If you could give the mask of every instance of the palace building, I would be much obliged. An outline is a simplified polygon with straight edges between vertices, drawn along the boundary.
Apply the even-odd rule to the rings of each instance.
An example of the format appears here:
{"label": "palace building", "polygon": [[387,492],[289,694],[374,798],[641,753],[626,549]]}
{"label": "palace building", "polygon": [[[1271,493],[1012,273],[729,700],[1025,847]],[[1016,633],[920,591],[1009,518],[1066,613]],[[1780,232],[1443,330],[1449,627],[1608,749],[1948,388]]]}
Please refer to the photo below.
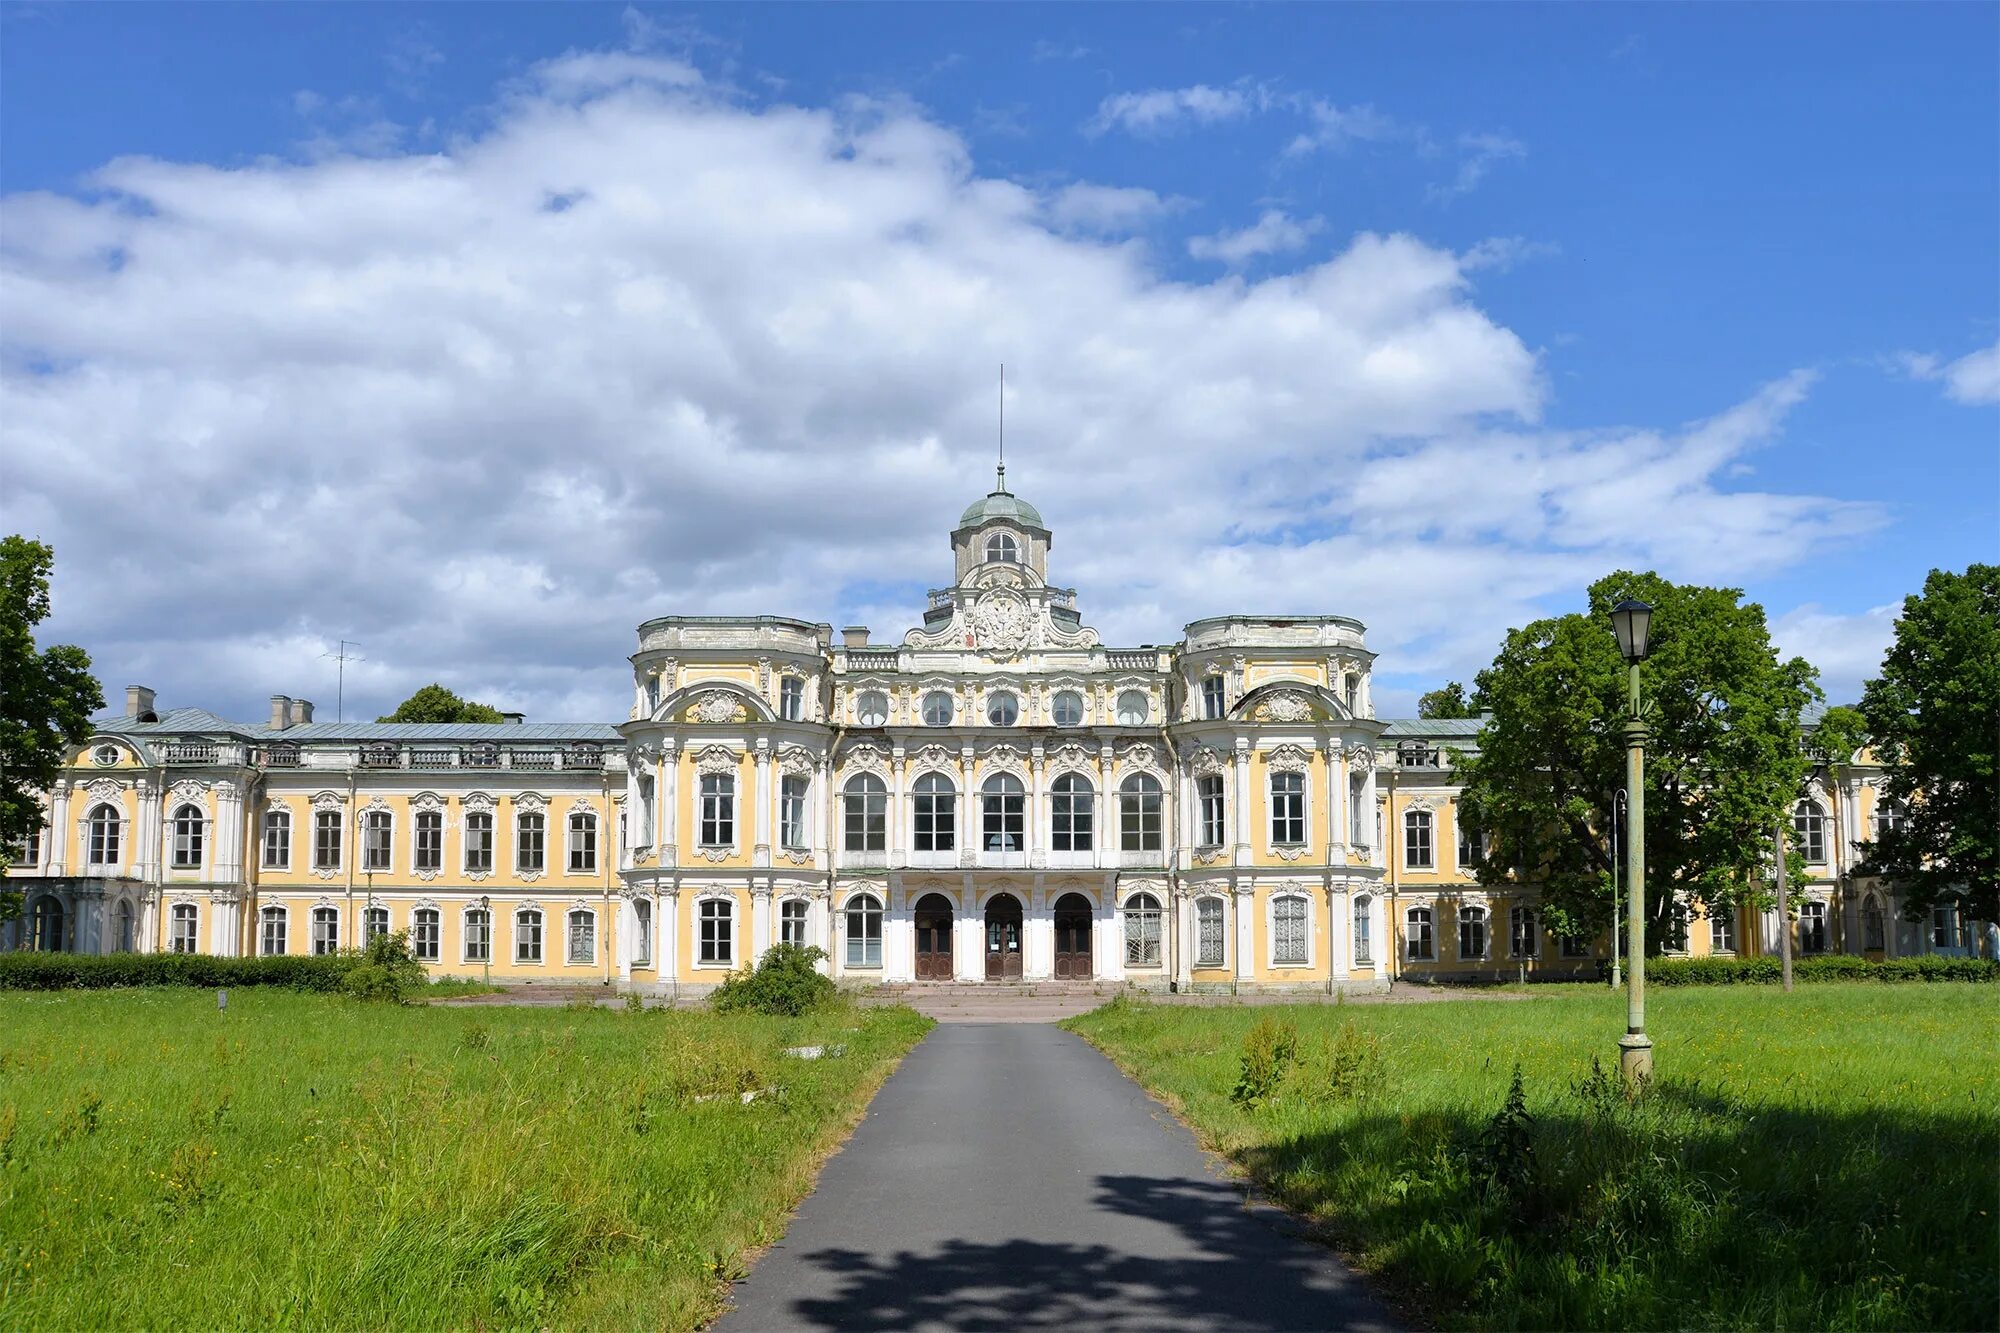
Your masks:
{"label": "palace building", "polygon": [[[1472,837],[1456,822],[1453,756],[1477,744],[1478,722],[1378,720],[1363,624],[1338,615],[1232,615],[1194,621],[1175,645],[1108,648],[1082,620],[1075,593],[1048,581],[1053,536],[1034,507],[1005,489],[966,508],[950,537],[954,576],[897,644],[790,618],[665,616],[640,625],[624,723],[432,725],[315,722],[311,702],[274,696],[268,721],[244,725],[196,708],[159,709],[140,686],[71,758],[7,883],[27,896],[5,944],[86,952],[328,953],[401,929],[433,973],[698,991],[782,940],[821,946],[843,982],[1067,980],[1181,989],[1368,990],[1399,978],[1598,975],[1609,942],[1549,938],[1532,894],[1486,889],[1471,875]],[[1891,893],[1851,875],[1857,847],[1883,817],[1879,772],[1862,763],[1831,773],[1797,811],[1813,879],[1800,887],[1799,952],[1966,952],[1974,937],[1946,908],[1922,927],[1902,921]],[[1688,923],[1694,953],[1769,951],[1779,924],[1770,913]]]}

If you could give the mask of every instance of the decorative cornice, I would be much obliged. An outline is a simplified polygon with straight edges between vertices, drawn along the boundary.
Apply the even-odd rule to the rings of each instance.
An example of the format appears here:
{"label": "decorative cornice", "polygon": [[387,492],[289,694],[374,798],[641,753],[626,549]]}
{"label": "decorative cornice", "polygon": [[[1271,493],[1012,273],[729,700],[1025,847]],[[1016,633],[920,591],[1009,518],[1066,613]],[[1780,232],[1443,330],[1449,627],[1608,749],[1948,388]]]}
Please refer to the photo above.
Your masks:
{"label": "decorative cornice", "polygon": [[1287,743],[1266,752],[1265,757],[1267,767],[1274,771],[1285,772],[1308,772],[1311,765],[1311,754],[1295,745]]}
{"label": "decorative cornice", "polygon": [[696,754],[696,769],[699,774],[706,775],[727,774],[732,776],[737,773],[739,766],[738,755],[722,745],[708,745]]}

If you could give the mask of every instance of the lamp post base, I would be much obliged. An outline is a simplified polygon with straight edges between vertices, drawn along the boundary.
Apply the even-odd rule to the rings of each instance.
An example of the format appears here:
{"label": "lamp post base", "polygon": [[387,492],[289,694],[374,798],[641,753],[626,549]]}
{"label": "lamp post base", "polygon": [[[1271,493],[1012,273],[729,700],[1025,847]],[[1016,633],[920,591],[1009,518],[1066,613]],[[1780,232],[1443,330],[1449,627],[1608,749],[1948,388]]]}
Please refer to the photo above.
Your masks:
{"label": "lamp post base", "polygon": [[1645,1033],[1627,1033],[1619,1039],[1619,1053],[1621,1073],[1630,1091],[1636,1093],[1652,1076],[1652,1042]]}

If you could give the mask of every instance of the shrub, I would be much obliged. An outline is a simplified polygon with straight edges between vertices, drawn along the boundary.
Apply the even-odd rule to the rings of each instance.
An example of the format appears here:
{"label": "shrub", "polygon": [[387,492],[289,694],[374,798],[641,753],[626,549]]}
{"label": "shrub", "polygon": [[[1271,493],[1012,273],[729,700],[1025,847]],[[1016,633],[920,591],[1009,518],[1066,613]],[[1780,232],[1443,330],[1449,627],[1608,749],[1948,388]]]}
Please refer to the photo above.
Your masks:
{"label": "shrub", "polygon": [[168,986],[219,988],[274,985],[299,991],[328,992],[340,990],[345,975],[362,961],[359,953],[313,956],[292,955],[237,957],[167,953],[92,955],[26,951],[0,953],[0,990],[49,990]]}
{"label": "shrub", "polygon": [[765,951],[756,968],[731,975],[715,992],[711,1001],[718,1011],[794,1016],[812,1011],[836,997],[836,987],[832,980],[815,969],[815,964],[828,956],[822,948],[781,943]]}
{"label": "shrub", "polygon": [[1297,1057],[1298,1041],[1296,1026],[1289,1021],[1281,1022],[1267,1016],[1259,1020],[1243,1039],[1238,1080],[1230,1092],[1231,1101],[1255,1108],[1274,1096]]}
{"label": "shrub", "polygon": [[[1879,960],[1847,955],[1817,955],[1794,960],[1794,980],[1801,983],[1831,981],[1924,982],[1959,981],[2000,981],[2000,960],[1946,957],[1927,955]],[[1772,956],[1746,957],[1650,958],[1646,965],[1647,983],[1665,986],[1751,984],[1780,984],[1782,977],[1781,960]]]}
{"label": "shrub", "polygon": [[379,934],[372,938],[360,955],[361,961],[349,969],[342,981],[342,990],[355,998],[377,1002],[406,1003],[426,987],[427,979],[422,967],[415,959],[409,947],[407,931]]}

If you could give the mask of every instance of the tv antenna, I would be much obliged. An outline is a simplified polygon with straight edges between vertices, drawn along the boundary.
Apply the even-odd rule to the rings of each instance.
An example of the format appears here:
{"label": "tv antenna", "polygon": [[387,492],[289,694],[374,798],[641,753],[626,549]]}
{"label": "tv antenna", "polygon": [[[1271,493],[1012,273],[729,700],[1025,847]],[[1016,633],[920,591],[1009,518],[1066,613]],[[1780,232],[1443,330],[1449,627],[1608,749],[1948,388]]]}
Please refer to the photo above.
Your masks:
{"label": "tv antenna", "polygon": [[341,638],[339,642],[339,650],[333,654],[322,654],[322,658],[331,658],[337,661],[337,688],[336,721],[344,721],[344,669],[347,661],[353,660],[358,662],[368,660],[357,655],[349,653],[348,648],[362,646]]}

